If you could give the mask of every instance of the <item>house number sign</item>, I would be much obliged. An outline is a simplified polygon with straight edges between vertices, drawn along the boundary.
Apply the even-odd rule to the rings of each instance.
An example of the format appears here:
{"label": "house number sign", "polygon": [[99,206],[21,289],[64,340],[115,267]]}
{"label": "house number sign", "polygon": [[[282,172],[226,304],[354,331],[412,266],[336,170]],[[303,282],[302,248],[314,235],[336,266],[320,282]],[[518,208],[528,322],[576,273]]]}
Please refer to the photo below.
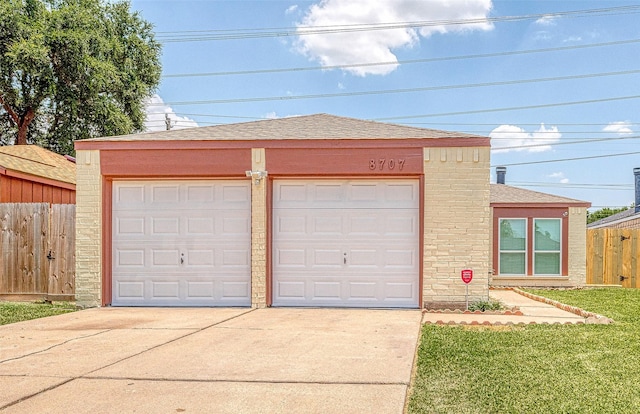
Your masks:
{"label": "house number sign", "polygon": [[389,171],[397,169],[402,172],[405,163],[405,159],[381,158],[375,159],[369,159],[369,170],[375,170],[377,169],[382,171],[385,170],[389,170]]}

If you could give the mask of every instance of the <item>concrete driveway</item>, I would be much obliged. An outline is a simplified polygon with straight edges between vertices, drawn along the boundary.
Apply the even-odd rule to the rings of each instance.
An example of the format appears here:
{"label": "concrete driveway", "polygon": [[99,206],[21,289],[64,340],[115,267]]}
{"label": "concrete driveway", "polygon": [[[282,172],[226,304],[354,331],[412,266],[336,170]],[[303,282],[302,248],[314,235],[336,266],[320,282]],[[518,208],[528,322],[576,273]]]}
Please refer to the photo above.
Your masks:
{"label": "concrete driveway", "polygon": [[420,327],[421,312],[416,310],[300,309],[166,308],[99,308],[0,327],[0,411],[8,413],[178,413],[317,413],[403,413]]}

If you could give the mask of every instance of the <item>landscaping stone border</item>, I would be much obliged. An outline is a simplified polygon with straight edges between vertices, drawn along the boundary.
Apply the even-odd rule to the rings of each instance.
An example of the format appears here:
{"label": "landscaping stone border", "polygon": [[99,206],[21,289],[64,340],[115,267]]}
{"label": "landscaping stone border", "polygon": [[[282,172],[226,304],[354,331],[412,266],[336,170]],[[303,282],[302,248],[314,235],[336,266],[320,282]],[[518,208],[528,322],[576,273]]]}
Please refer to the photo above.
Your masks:
{"label": "landscaping stone border", "polygon": [[588,324],[606,324],[615,323],[612,319],[592,312],[586,311],[580,308],[562,303],[558,301],[524,291],[518,288],[508,288],[516,293],[534,300],[554,306],[558,308],[585,318]]}

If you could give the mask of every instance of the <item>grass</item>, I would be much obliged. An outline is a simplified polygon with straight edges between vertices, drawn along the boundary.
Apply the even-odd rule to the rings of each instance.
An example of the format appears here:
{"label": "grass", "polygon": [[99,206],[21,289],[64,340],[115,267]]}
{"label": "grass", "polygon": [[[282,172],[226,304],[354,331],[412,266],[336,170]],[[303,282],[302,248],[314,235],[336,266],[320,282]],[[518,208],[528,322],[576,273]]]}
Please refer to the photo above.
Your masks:
{"label": "grass", "polygon": [[481,327],[464,327],[429,325],[423,326],[421,341],[418,351],[417,370],[409,403],[409,413],[636,413],[640,411],[640,290],[624,289],[587,289],[567,291],[535,291],[531,292],[613,318],[616,322],[611,325],[541,325]]}
{"label": "grass", "polygon": [[22,321],[34,319],[71,312],[76,310],[76,306],[68,302],[42,303],[27,303],[5,302],[0,302],[0,325],[4,325]]}

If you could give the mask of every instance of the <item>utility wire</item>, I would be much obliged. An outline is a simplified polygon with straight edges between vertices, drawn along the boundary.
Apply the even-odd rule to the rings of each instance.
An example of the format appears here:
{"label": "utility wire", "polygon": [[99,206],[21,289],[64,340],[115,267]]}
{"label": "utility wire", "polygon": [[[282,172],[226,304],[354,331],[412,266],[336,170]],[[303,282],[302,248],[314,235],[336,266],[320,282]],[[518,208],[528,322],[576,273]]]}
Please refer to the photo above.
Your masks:
{"label": "utility wire", "polygon": [[584,160],[591,159],[606,158],[622,156],[633,155],[640,154],[640,151],[636,151],[634,152],[620,153],[603,155],[595,156],[590,156],[570,158],[559,159],[551,160],[533,161],[516,163],[507,164],[491,165],[491,169],[498,166],[516,166],[549,163],[572,161]]}
{"label": "utility wire", "polygon": [[232,40],[298,36],[319,35],[400,29],[413,29],[429,27],[471,25],[529,20],[542,18],[577,17],[587,17],[601,15],[613,16],[623,14],[634,14],[639,12],[640,6],[636,5],[626,6],[537,14],[532,14],[516,16],[503,16],[453,20],[451,19],[427,21],[383,23],[367,23],[321,26],[304,26],[277,28],[262,28],[196,31],[174,32],[156,32],[156,39],[162,43]]}
{"label": "utility wire", "polygon": [[624,100],[639,99],[640,95],[634,95],[630,96],[626,96],[577,101],[561,102],[545,104],[522,106],[485,109],[464,111],[416,115],[377,118],[369,119],[374,121],[404,119],[452,116],[465,115],[485,113],[531,109],[536,109],[584,104],[600,103]]}
{"label": "utility wire", "polygon": [[631,39],[627,40],[617,41],[580,45],[517,51],[512,51],[444,57],[381,62],[352,64],[288,68],[263,69],[236,71],[207,72],[203,73],[192,73],[172,74],[162,75],[163,78],[204,77],[240,75],[249,75],[273,73],[342,69],[361,67],[384,66],[392,65],[426,63],[484,58],[489,58],[540,53],[544,53],[591,48],[623,45],[636,43],[640,43],[640,39]]}
{"label": "utility wire", "polygon": [[576,183],[553,183],[531,182],[513,182],[508,185],[527,187],[547,187],[570,188],[596,189],[617,190],[622,190],[626,191],[634,188],[634,185],[630,184],[608,184],[586,183],[582,184]]}
{"label": "utility wire", "polygon": [[[329,98],[392,94],[434,91],[485,87],[502,86],[546,82],[572,80],[640,74],[640,70],[627,70],[625,71],[609,72],[590,74],[583,74],[543,78],[525,79],[466,84],[460,84],[424,87],[419,87],[399,89],[347,92],[317,94],[282,96],[240,98],[212,100],[152,103],[148,106],[175,105],[188,105],[219,104],[274,101]],[[423,116],[409,116],[404,117],[378,118],[381,119],[399,119],[417,117]]]}
{"label": "utility wire", "polygon": [[[491,151],[501,151],[513,149],[534,148],[538,147],[566,145],[581,144],[597,142],[606,142],[622,140],[635,139],[640,138],[640,136],[632,136],[630,137],[620,137],[597,139],[593,139],[577,141],[565,142],[555,142],[536,144],[516,146],[491,148]],[[492,140],[495,138],[491,138]]]}

